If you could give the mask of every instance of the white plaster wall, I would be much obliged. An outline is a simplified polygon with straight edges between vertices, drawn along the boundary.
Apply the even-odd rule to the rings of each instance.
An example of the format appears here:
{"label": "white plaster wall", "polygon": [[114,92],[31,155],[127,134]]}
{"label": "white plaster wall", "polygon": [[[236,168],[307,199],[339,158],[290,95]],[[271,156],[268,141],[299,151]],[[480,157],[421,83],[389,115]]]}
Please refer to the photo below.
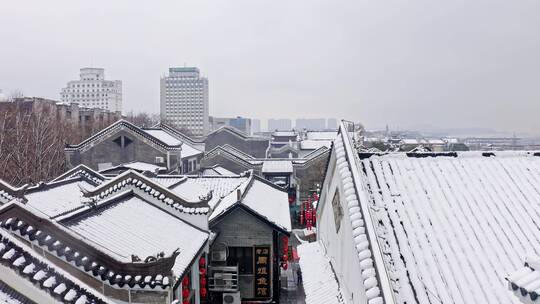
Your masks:
{"label": "white plaster wall", "polygon": [[[339,174],[335,169],[336,162],[335,151],[332,151],[330,161],[319,204],[320,204],[317,216],[318,238],[325,246],[340,285],[349,303],[360,304],[366,304],[367,300],[362,280],[361,270],[352,234],[352,229],[348,210],[342,188],[341,180]],[[336,232],[332,201],[336,190],[340,192],[340,202],[344,213],[339,232]]]}

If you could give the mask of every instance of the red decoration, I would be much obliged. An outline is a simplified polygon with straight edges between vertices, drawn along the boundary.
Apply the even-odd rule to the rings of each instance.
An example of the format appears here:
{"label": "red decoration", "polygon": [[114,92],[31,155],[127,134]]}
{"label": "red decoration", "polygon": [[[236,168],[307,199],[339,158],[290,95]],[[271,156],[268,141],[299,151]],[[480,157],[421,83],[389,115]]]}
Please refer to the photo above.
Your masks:
{"label": "red decoration", "polygon": [[200,275],[206,275],[206,269],[204,268],[200,268],[199,271]]}
{"label": "red decoration", "polygon": [[204,267],[206,265],[206,261],[204,257],[201,257],[199,261],[199,265],[200,267]]}
{"label": "red decoration", "polygon": [[283,262],[282,264],[281,262],[281,267],[285,270],[289,269],[288,268],[288,263],[287,262]]}
{"label": "red decoration", "polygon": [[189,286],[189,279],[186,275],[182,280],[182,286],[187,287]]}
{"label": "red decoration", "polygon": [[185,304],[190,304],[189,300],[186,299],[185,301],[184,299],[182,303]]}
{"label": "red decoration", "polygon": [[204,297],[202,298],[206,297],[207,293],[207,292],[206,288],[202,287],[200,290],[200,293],[201,297]]}
{"label": "red decoration", "polygon": [[182,291],[182,297],[183,299],[187,299],[188,298],[190,294],[190,290],[186,288],[185,287]]}

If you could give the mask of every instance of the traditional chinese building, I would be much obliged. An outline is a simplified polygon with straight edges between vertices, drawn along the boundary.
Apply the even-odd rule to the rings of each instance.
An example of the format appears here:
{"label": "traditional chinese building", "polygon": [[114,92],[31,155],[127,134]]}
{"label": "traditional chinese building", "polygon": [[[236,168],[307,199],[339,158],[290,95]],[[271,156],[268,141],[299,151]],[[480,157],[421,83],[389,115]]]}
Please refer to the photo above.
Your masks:
{"label": "traditional chinese building", "polygon": [[[536,255],[540,236],[538,225],[538,212],[540,169],[540,152],[464,152],[366,153],[357,151],[352,133],[353,127],[343,123],[333,147],[317,210],[317,242],[299,247],[300,265],[305,266],[304,281],[307,303],[356,303],[360,304],[427,303],[498,303],[503,304],[532,303],[538,300],[539,274],[536,270],[537,258],[529,259],[523,267],[525,256]],[[329,265],[313,272],[313,265]]]}
{"label": "traditional chinese building", "polygon": [[[33,262],[28,256],[37,256],[44,262],[27,268],[19,266],[21,279],[30,278],[30,285],[59,299],[74,299],[86,295],[88,301],[75,303],[92,303],[90,295],[82,293],[75,286],[87,287],[106,303],[169,303],[176,298],[187,303],[200,303],[199,282],[199,262],[208,250],[209,233],[207,217],[210,211],[207,199],[187,200],[172,192],[135,171],[127,171],[109,180],[91,169],[81,166],[48,183],[42,183],[11,194],[14,198],[0,208],[0,232],[14,250],[24,257],[24,261]],[[17,279],[11,278],[3,282],[24,295],[29,294]],[[53,275],[47,263],[53,263],[63,277]],[[37,301],[37,303],[48,303],[51,301]],[[82,283],[72,284],[69,280]]]}
{"label": "traditional chinese building", "polygon": [[[18,280],[31,276],[28,284],[55,299],[72,303],[85,296],[79,303],[169,303],[173,300],[183,304],[220,303],[224,297],[231,296],[240,299],[271,300],[279,298],[280,257],[286,247],[290,226],[288,211],[287,192],[252,173],[201,176],[197,175],[158,175],[143,164],[135,163],[119,167],[103,174],[83,165],[79,165],[49,182],[15,188],[0,182],[0,197],[3,205],[0,209],[0,240],[13,247],[0,247],[0,257],[17,246],[16,255],[6,254],[6,267],[15,269],[22,278],[6,277],[7,291],[13,293],[15,298],[27,296],[38,300]],[[236,275],[234,287],[224,290],[222,277],[228,272],[215,267],[217,260],[213,249],[226,247],[223,264]],[[35,255],[44,260],[43,268],[26,268],[29,264],[15,261],[22,255],[27,262],[27,256]],[[60,274],[70,274],[55,277],[46,263],[55,263]],[[48,276],[37,276],[49,282],[44,289],[42,280],[31,280],[42,269]],[[259,274],[253,273],[255,260],[261,261]],[[250,263],[245,258],[238,259],[239,252],[249,253]],[[77,288],[69,280],[80,282],[83,289]],[[251,273],[245,269],[251,264]],[[41,300],[36,303],[49,303]]]}
{"label": "traditional chinese building", "polygon": [[140,128],[124,120],[120,120],[76,145],[68,145],[65,149],[67,165],[70,169],[78,164],[83,164],[95,170],[102,170],[130,162],[143,162],[166,168],[167,172],[187,173],[197,171],[200,167],[200,161],[205,153],[192,143],[171,128],[160,125],[153,128]]}

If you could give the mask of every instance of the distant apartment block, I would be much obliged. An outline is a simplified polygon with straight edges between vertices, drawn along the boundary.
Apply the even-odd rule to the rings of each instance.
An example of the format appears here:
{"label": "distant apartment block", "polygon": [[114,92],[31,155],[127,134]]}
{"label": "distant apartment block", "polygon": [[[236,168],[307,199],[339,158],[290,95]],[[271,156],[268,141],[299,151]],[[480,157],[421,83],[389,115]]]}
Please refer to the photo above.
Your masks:
{"label": "distant apartment block", "polygon": [[209,130],[209,102],[208,79],[200,76],[199,68],[193,67],[173,67],[169,69],[169,75],[161,78],[160,87],[160,112],[161,120],[180,129],[184,129],[193,135],[200,136],[206,135]]}
{"label": "distant apartment block", "polygon": [[230,126],[235,128],[249,135],[251,134],[252,130],[251,119],[247,118],[240,117],[230,118],[226,118],[212,117],[212,115],[209,119],[210,123],[210,127],[212,131],[216,130],[224,126]]}
{"label": "distant apartment block", "polygon": [[326,121],[324,118],[318,119],[306,119],[298,118],[300,119],[296,119],[296,123],[295,128],[297,130],[307,129],[308,130],[321,130],[326,128]]}
{"label": "distant apartment block", "polygon": [[327,121],[327,129],[336,129],[337,131],[338,127],[338,123],[337,119],[333,118],[329,118]]}
{"label": "distant apartment block", "polygon": [[61,90],[61,98],[62,102],[71,104],[76,103],[82,107],[91,108],[98,108],[110,111],[111,112],[122,112],[122,82],[119,80],[105,80],[104,68],[82,68],[80,71],[80,79],[78,80],[69,81],[66,87]]}
{"label": "distant apartment block", "polygon": [[15,111],[20,113],[31,114],[45,113],[52,114],[57,122],[67,123],[71,125],[71,128],[81,130],[91,130],[94,126],[100,129],[122,118],[120,112],[112,112],[98,108],[87,108],[81,107],[77,104],[69,104],[47,99],[36,97],[19,97],[10,102],[0,102],[0,112],[5,113],[9,111]]}
{"label": "distant apartment block", "polygon": [[251,126],[252,134],[259,133],[261,132],[261,123],[260,119],[251,119]]}
{"label": "distant apartment block", "polygon": [[292,121],[289,119],[269,119],[268,122],[268,131],[287,131],[292,129]]}

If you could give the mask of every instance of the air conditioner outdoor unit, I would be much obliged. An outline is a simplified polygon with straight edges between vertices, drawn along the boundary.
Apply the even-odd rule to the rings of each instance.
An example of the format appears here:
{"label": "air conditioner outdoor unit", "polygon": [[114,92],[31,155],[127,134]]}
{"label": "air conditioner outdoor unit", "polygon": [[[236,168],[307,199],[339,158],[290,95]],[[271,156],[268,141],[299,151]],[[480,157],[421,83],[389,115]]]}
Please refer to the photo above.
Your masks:
{"label": "air conditioner outdoor unit", "polygon": [[225,250],[215,250],[211,252],[211,257],[213,262],[225,262],[227,259],[227,255]]}
{"label": "air conditioner outdoor unit", "polygon": [[164,163],[164,157],[155,157],[155,162],[156,164],[160,164]]}
{"label": "air conditioner outdoor unit", "polygon": [[235,292],[237,293],[223,293],[223,304],[241,304],[241,301],[240,292]]}

